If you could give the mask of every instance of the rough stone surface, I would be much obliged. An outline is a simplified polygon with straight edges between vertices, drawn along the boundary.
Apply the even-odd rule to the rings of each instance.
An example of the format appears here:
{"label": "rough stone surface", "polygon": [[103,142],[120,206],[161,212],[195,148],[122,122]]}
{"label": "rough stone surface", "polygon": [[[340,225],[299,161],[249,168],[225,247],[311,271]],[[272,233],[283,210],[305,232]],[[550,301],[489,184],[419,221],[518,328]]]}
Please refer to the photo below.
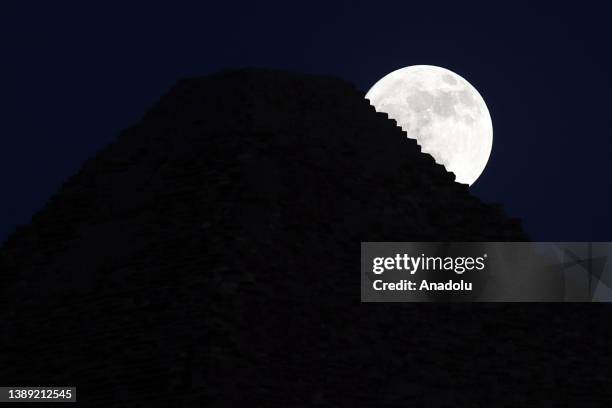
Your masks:
{"label": "rough stone surface", "polygon": [[608,359],[601,356],[611,331],[604,322],[609,310],[600,305],[360,304],[359,255],[361,241],[526,241],[519,221],[505,217],[500,206],[482,203],[472,195],[383,114],[377,113],[352,85],[334,78],[251,69],[226,71],[212,76],[179,81],[136,125],[124,131],[118,140],[85,164],[28,224],[14,233],[0,250],[0,378],[5,385],[77,385],[80,405],[97,407],[296,406],[472,406],[563,405],[598,406],[609,394]]}

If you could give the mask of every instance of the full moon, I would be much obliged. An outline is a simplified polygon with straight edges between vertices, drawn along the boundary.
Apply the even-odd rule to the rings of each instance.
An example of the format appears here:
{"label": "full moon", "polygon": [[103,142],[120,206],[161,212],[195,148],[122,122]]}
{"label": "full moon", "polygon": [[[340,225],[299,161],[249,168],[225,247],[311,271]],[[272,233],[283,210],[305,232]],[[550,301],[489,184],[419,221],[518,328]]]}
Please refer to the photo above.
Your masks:
{"label": "full moon", "polygon": [[488,161],[492,148],[493,134],[491,118],[487,107],[482,97],[474,87],[458,74],[440,67],[425,65],[416,65],[399,69],[390,73],[375,83],[365,96],[377,111],[387,113],[406,133],[409,138],[416,139],[422,151],[431,155],[437,163],[444,165],[447,170],[455,174],[456,182],[472,185],[482,173]]}

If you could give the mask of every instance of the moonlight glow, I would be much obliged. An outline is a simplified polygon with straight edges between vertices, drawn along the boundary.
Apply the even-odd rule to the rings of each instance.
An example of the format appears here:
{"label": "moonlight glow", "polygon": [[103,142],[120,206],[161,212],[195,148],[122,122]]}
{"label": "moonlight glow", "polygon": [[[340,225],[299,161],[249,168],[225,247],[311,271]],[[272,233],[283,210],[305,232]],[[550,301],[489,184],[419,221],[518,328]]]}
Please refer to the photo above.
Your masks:
{"label": "moonlight glow", "polygon": [[403,68],[390,73],[378,81],[368,92],[366,97],[379,112],[385,112],[400,125],[410,138],[415,139],[425,153],[429,154],[449,171],[455,173],[457,182],[471,185],[475,182],[485,168],[491,152],[493,135],[491,118],[484,100],[475,88],[459,75],[440,67],[424,65],[417,65]]}

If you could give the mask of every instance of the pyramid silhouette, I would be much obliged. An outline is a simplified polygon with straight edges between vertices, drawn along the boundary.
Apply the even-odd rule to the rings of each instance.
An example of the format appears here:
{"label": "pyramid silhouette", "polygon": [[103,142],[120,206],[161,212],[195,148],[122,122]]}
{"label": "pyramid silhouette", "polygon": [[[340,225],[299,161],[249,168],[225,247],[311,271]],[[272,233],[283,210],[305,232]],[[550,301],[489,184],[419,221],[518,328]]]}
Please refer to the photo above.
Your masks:
{"label": "pyramid silhouette", "polygon": [[549,394],[550,385],[565,382],[562,371],[571,365],[565,348],[588,323],[577,310],[561,306],[450,305],[438,304],[360,304],[360,241],[526,241],[519,220],[507,218],[499,205],[485,204],[471,194],[382,113],[378,113],[355,87],[336,78],[259,69],[243,69],[179,81],[142,119],[84,165],[28,224],[11,235],[0,251],[0,376],[7,385],[77,385],[77,398],[83,406],[107,407],[292,406],[405,406],[410,403],[434,402],[434,406],[453,406],[468,388],[477,384],[482,402],[498,405],[499,380],[513,387],[526,383],[529,390],[503,401],[528,401]]}

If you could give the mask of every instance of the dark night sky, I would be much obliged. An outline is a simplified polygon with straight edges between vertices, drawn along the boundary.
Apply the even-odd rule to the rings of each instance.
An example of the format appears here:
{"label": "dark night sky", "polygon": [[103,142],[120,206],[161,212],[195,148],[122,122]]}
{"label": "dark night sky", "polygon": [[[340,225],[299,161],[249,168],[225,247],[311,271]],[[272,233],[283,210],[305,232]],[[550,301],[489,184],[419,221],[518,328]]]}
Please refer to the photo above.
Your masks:
{"label": "dark night sky", "polygon": [[460,2],[413,4],[409,2],[215,2],[150,4],[125,1],[120,5],[55,2],[22,2],[17,6],[3,6],[0,17],[2,119],[0,123],[0,240],[39,209],[68,176],[77,172],[82,162],[118,135],[120,129],[138,120],[145,110],[180,77],[210,74],[225,67],[259,66],[336,75],[352,82],[365,91],[383,75],[404,66],[418,64],[440,65],[456,72],[472,83],[484,97],[493,118],[494,140],[492,156],[482,176],[471,189],[484,200],[504,203],[509,215],[521,217],[533,240],[612,240],[612,182],[609,169],[611,157],[612,62],[609,11],[577,1],[572,7],[520,5],[515,2],[489,2],[489,6]]}

